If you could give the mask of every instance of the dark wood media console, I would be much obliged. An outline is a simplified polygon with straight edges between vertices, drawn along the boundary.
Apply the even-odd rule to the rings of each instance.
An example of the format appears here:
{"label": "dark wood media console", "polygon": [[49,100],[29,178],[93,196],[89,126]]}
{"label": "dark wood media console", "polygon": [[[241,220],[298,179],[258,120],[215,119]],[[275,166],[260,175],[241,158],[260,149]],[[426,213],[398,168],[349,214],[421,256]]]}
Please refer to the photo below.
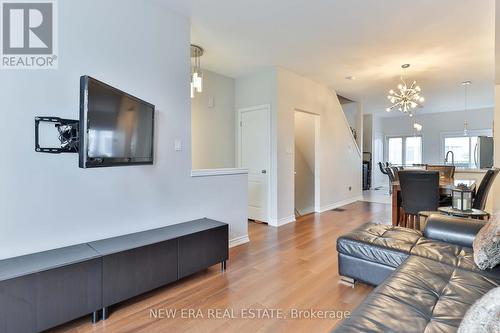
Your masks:
{"label": "dark wood media console", "polygon": [[119,302],[162,286],[218,263],[225,269],[228,256],[228,225],[207,218],[93,242],[7,259],[0,261],[0,332],[7,333],[38,332],[92,313],[92,320],[106,319],[108,315],[108,307]]}

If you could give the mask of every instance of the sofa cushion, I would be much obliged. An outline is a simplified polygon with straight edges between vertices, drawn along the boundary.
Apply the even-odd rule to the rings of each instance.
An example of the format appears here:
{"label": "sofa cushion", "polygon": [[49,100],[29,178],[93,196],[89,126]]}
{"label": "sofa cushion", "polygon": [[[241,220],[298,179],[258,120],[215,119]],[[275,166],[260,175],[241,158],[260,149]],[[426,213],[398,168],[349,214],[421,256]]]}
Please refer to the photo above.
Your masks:
{"label": "sofa cushion", "polygon": [[411,254],[441,262],[453,266],[470,270],[478,270],[478,269],[474,262],[472,249],[439,241],[423,238],[421,238],[411,250]]}
{"label": "sofa cushion", "polygon": [[389,266],[394,268],[399,266],[408,256],[412,248],[422,236],[421,232],[416,230],[388,225],[367,223],[349,233],[338,238],[337,243],[337,251],[343,254]]}
{"label": "sofa cushion", "polygon": [[500,285],[500,276],[490,277],[481,273],[462,269],[432,260],[416,256],[410,256],[393,274],[374,290],[360,306],[354,311],[350,317],[342,322],[335,332],[410,332],[455,332],[467,310],[475,301],[492,289]]}

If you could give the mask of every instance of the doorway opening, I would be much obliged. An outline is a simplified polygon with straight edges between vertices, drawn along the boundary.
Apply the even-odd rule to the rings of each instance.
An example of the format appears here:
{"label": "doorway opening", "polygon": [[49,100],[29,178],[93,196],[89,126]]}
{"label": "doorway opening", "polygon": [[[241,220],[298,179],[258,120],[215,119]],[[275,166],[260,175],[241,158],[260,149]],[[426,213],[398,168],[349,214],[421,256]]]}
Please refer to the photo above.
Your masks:
{"label": "doorway opening", "polygon": [[295,110],[294,114],[295,122],[294,128],[295,138],[294,161],[294,195],[295,215],[298,217],[320,211],[320,200],[319,183],[320,177],[319,172],[320,168],[319,155],[319,136],[320,116],[312,113],[300,110]]}

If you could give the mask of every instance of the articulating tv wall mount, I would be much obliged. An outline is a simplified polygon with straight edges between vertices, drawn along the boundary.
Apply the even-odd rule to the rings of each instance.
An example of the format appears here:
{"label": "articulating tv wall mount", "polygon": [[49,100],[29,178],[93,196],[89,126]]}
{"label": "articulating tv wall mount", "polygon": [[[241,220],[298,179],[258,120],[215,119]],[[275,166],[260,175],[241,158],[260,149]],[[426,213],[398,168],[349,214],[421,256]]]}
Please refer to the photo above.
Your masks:
{"label": "articulating tv wall mount", "polygon": [[[43,116],[35,117],[35,152],[58,154],[61,153],[78,153],[79,141],[79,121],[77,120],[64,119],[57,117]],[[50,122],[54,124],[59,134],[58,138],[61,144],[60,148],[52,148],[40,147],[39,140],[39,126],[41,122]]]}

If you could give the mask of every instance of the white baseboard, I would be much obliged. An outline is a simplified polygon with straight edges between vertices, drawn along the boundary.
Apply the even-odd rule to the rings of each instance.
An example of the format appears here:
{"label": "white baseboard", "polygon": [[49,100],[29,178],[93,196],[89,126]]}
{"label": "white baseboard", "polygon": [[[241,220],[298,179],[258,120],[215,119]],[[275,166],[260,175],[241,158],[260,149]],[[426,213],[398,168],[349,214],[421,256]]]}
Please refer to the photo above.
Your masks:
{"label": "white baseboard", "polygon": [[296,215],[293,215],[279,219],[273,219],[271,218],[268,224],[269,225],[275,227],[279,227],[296,221],[295,216]]}
{"label": "white baseboard", "polygon": [[229,241],[229,246],[230,248],[234,247],[250,242],[249,236],[248,235],[244,235],[244,236],[237,237],[230,240]]}
{"label": "white baseboard", "polygon": [[361,195],[341,201],[331,204],[323,206],[321,206],[320,213],[347,205],[354,202],[363,200],[363,196]]}

